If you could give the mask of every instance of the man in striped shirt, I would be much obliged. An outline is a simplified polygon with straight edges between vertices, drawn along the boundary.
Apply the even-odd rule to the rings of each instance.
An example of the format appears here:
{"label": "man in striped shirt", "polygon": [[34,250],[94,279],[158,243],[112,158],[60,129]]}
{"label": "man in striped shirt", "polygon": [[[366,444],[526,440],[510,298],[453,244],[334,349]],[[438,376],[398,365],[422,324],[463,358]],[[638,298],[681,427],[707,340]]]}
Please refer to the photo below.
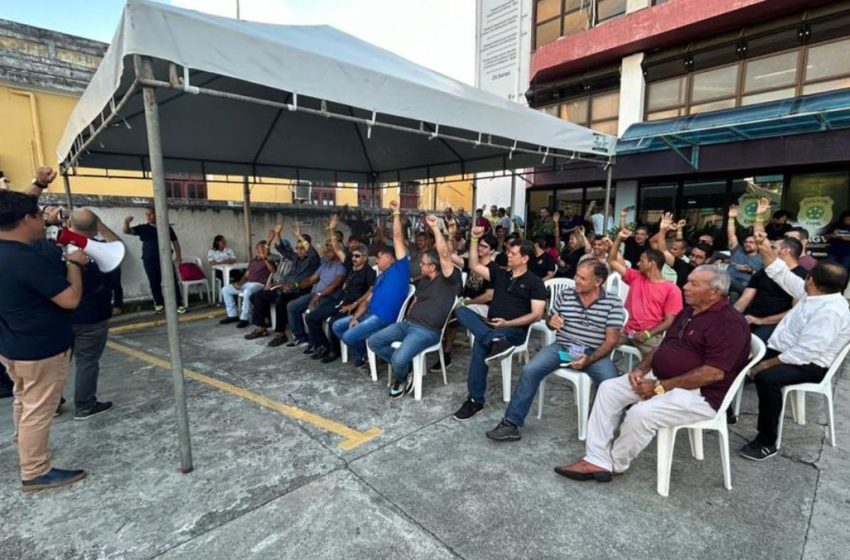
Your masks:
{"label": "man in striped shirt", "polygon": [[503,419],[496,428],[486,433],[488,438],[498,441],[512,441],[521,439],[519,428],[523,425],[541,381],[548,375],[560,367],[583,371],[590,376],[594,385],[617,376],[617,371],[609,356],[617,344],[625,318],[623,303],[617,296],[608,294],[604,288],[608,273],[606,265],[594,259],[582,261],[578,266],[575,277],[575,289],[565,290],[555,302],[553,312],[548,319],[549,328],[557,331],[555,343],[540,350],[524,368]]}

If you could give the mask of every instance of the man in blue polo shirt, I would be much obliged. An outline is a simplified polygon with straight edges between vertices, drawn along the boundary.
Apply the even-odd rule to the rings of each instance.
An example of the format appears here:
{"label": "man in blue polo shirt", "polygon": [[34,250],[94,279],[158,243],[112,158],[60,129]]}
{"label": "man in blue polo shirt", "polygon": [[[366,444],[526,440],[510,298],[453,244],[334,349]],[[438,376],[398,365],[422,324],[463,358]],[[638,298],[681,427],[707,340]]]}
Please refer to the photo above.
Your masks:
{"label": "man in blue polo shirt", "polygon": [[366,300],[350,315],[336,320],[332,326],[333,333],[348,347],[354,359],[354,366],[365,367],[366,341],[370,336],[396,321],[401,307],[409,292],[410,280],[410,262],[404,243],[404,238],[399,217],[397,229],[394,222],[394,247],[384,247],[378,250],[376,264],[380,273]]}
{"label": "man in blue polo shirt", "polygon": [[66,262],[62,262],[61,254],[55,247],[43,241],[45,220],[34,196],[14,191],[0,191],[0,277],[0,358],[14,384],[14,415],[23,492],[28,492],[72,484],[86,476],[85,471],[50,468],[49,431],[68,372],[72,331],[69,310],[78,307],[82,294],[82,270],[88,259],[82,251],[68,255]]}

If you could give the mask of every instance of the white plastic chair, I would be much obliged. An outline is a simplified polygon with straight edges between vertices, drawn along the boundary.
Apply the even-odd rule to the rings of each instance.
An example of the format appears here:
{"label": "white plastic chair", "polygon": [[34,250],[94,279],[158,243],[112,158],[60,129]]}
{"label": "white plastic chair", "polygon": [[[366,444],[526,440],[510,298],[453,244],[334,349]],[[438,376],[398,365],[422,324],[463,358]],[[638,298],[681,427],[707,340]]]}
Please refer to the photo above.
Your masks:
{"label": "white plastic chair", "polygon": [[[412,361],[412,367],[414,378],[414,396],[415,400],[421,400],[422,386],[422,380],[426,372],[425,359],[426,354],[433,352],[438,352],[440,362],[443,376],[444,385],[447,385],[447,378],[444,351],[442,343],[446,328],[452,315],[451,310],[445,321],[440,333],[440,338],[437,343],[423,350],[415,356]],[[391,382],[392,376],[392,368],[388,367],[388,386]],[[460,297],[455,297],[452,308],[454,310],[460,300]],[[392,348],[397,349],[401,346],[401,341],[392,343]]]}
{"label": "white plastic chair", "polygon": [[500,365],[502,374],[503,398],[503,402],[509,402],[511,397],[512,365],[514,355],[519,356],[521,360],[526,364],[529,360],[529,354],[528,350],[532,329],[528,328],[527,335],[523,343],[514,347],[514,351],[509,355],[500,361]]}
{"label": "white plastic chair", "polygon": [[[547,306],[547,313],[553,312],[555,302],[565,290],[571,289],[575,289],[575,280],[564,278],[554,278],[543,282],[549,293],[549,298]],[[546,323],[546,317],[532,324],[529,328],[532,331],[542,333],[544,344],[548,345],[554,342],[555,336],[554,331],[550,330]]]}
{"label": "white plastic chair", "polygon": [[805,393],[814,393],[823,395],[826,400],[828,426],[831,446],[836,447],[833,394],[833,385],[832,381],[836,373],[840,369],[850,350],[850,344],[847,344],[837,355],[821,382],[817,383],[805,383],[789,385],[782,388],[783,405],[779,420],[776,444],[778,450],[781,446],[781,441],[786,399],[789,394],[795,392],[791,400],[793,417],[798,424],[805,424]]}
{"label": "white plastic chair", "polygon": [[[184,307],[188,307],[188,297],[191,286],[201,286],[206,296],[207,303],[212,303],[211,288],[208,280],[205,275],[204,279],[185,281],[181,277],[179,281],[181,289],[181,293]],[[203,272],[203,266],[200,257],[186,256],[181,259],[181,263],[193,263]]]}
{"label": "white plastic chair", "polygon": [[617,271],[612,271],[606,280],[605,287],[607,293],[614,295],[617,295],[624,303],[628,292],[628,285],[623,280],[621,275]]}
{"label": "white plastic chair", "polygon": [[676,435],[679,429],[688,429],[692,456],[699,461],[704,459],[703,451],[702,430],[718,430],[725,489],[732,490],[731,479],[729,441],[726,411],[751,368],[762,359],[766,351],[764,343],[755,336],[751,334],[750,354],[751,358],[745,367],[736,376],[725,397],[713,418],[706,420],[669,428],[660,428],[657,432],[657,492],[664,497],[669,496],[669,489],[672,461]]}
{"label": "white plastic chair", "polygon": [[[399,311],[396,322],[401,322],[405,316],[416,289],[414,285],[410,283],[409,287],[408,294]],[[377,382],[377,365],[376,356],[368,346],[367,343],[367,357],[370,369],[371,377],[374,382]],[[341,342],[341,356],[344,356],[343,362],[347,361],[347,348],[345,344]]]}

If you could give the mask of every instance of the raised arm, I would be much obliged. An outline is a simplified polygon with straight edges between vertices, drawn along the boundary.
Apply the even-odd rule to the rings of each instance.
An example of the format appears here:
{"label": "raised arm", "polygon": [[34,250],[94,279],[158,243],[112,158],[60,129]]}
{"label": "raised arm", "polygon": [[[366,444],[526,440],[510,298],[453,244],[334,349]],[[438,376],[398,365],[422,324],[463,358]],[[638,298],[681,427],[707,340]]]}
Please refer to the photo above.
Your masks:
{"label": "raised arm", "polygon": [[729,207],[728,212],[727,229],[728,249],[732,251],[740,244],[737,238],[736,227],[735,225],[737,216],[739,215],[739,207],[733,204]]}
{"label": "raised arm", "polygon": [[661,251],[664,255],[666,264],[671,267],[672,267],[675,262],[675,257],[669,250],[667,246],[666,235],[669,230],[674,227],[673,224],[673,214],[668,212],[669,213],[664,213],[659,224],[659,232],[650,238],[650,244],[651,248]]}
{"label": "raised arm", "polygon": [[127,216],[124,220],[122,230],[123,233],[129,235],[135,235],[130,225],[134,218],[131,216]]}
{"label": "raised arm", "polygon": [[595,208],[595,201],[591,201],[588,205],[587,211],[585,212],[584,217],[585,221],[590,221],[592,215]]}
{"label": "raised arm", "polygon": [[403,259],[407,254],[401,217],[401,213],[399,209],[399,203],[396,201],[390,201],[389,205],[392,214],[393,222],[392,228],[393,234],[393,244],[395,255],[397,260]]}
{"label": "raised arm", "polygon": [[560,212],[555,211],[552,216],[554,235],[554,246],[556,250],[560,253],[561,248],[560,229]]}
{"label": "raised arm", "polygon": [[764,226],[766,218],[771,206],[770,200],[765,197],[761,197],[758,202],[756,215],[754,225],[754,235],[759,232],[766,233]]}
{"label": "raised arm", "polygon": [[626,219],[628,215],[628,210],[627,208],[623,208],[620,212],[620,229],[623,230],[627,229],[627,226]]}
{"label": "raised arm", "polygon": [[39,198],[44,190],[48,188],[49,184],[55,179],[57,175],[56,171],[49,167],[45,166],[40,166],[36,172],[36,176],[27,193],[38,198]]}
{"label": "raised arm", "polygon": [[626,269],[625,262],[620,252],[620,243],[632,235],[631,231],[623,227],[611,245],[608,255],[608,263],[612,270],[619,273],[623,277],[626,273]]}
{"label": "raised arm", "polygon": [[451,258],[451,252],[439,226],[439,220],[435,215],[430,214],[426,218],[426,223],[432,231],[435,241],[435,248],[439,256],[440,262],[440,266],[443,276],[450,278],[454,272],[455,268]]}
{"label": "raised arm", "polygon": [[469,266],[470,272],[475,272],[485,280],[490,281],[490,271],[488,267],[479,263],[477,247],[479,240],[484,231],[483,226],[474,226],[471,230],[469,257]]}
{"label": "raised arm", "polygon": [[99,216],[97,218],[97,231],[105,241],[109,242],[120,241],[120,238],[108,227],[102,222]]}

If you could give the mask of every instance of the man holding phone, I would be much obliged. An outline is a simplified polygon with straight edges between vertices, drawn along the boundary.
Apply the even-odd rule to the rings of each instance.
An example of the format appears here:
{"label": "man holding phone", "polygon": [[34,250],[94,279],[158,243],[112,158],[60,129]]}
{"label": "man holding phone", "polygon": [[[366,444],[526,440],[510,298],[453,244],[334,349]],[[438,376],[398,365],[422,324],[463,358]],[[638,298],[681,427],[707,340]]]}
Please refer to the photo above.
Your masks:
{"label": "man holding phone", "polygon": [[554,303],[553,310],[547,321],[549,328],[556,331],[556,342],[541,349],[524,368],[504,416],[496,428],[486,433],[488,438],[498,441],[515,441],[521,438],[520,429],[528,413],[541,381],[559,367],[582,371],[590,376],[594,385],[617,376],[617,371],[609,356],[617,344],[625,318],[623,303],[618,297],[607,293],[604,288],[608,273],[606,265],[596,260],[585,260],[578,265],[575,277],[575,288],[563,291]]}
{"label": "man holding phone", "polygon": [[512,353],[514,348],[525,340],[528,327],[543,316],[546,307],[547,293],[543,281],[528,270],[528,261],[534,257],[534,248],[530,241],[521,241],[510,246],[507,252],[507,270],[500,269],[493,261],[488,267],[479,263],[477,245],[484,232],[483,227],[477,226],[472,229],[469,257],[469,270],[492,283],[494,296],[489,306],[487,320],[470,309],[460,308],[455,312],[459,323],[474,335],[474,342],[468,375],[468,399],[454,415],[455,420],[466,421],[483,409],[489,365],[495,364]]}

